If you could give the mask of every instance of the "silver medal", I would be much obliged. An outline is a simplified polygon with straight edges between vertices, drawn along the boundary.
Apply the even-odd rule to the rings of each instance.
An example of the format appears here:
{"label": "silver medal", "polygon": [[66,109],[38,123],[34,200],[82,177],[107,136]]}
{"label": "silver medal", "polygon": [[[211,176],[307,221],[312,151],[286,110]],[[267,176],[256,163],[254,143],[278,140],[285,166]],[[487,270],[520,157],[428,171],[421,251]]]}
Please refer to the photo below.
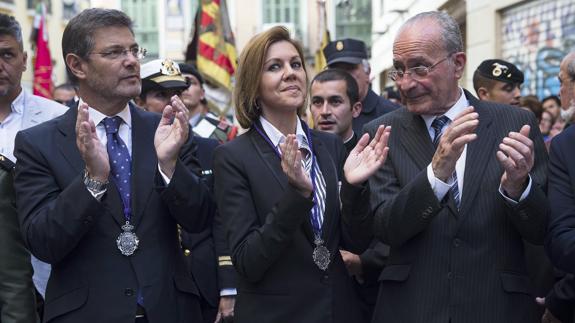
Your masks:
{"label": "silver medal", "polygon": [[315,243],[315,247],[312,254],[314,263],[322,270],[325,271],[328,267],[330,263],[330,253],[328,249],[323,245],[323,240],[319,239],[317,239],[313,242]]}
{"label": "silver medal", "polygon": [[139,240],[135,233],[133,232],[134,226],[127,222],[121,227],[123,231],[119,236],[116,241],[118,248],[123,255],[127,256],[131,256],[136,250],[138,248]]}

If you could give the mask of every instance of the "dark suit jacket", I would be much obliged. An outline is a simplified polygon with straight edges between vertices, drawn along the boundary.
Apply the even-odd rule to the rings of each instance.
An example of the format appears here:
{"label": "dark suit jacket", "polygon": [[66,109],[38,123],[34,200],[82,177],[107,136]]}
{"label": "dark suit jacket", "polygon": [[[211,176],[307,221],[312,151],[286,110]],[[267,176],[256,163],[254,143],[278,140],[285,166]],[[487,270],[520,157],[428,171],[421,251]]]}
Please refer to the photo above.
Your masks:
{"label": "dark suit jacket", "polygon": [[160,117],[131,106],[132,130],[132,221],[140,241],[139,249],[130,257],[122,256],[116,245],[116,240],[125,221],[120,196],[113,182],[109,183],[107,191],[99,203],[89,192],[82,181],[84,165],[76,146],[75,124],[77,109],[71,109],[62,116],[19,133],[16,139],[15,153],[17,160],[15,185],[21,225],[25,241],[35,256],[53,266],[47,289],[44,318],[45,322],[133,322],[136,310],[136,294],[141,290],[149,322],[198,322],[201,318],[198,300],[198,290],[186,268],[178,240],[177,223],[192,233],[204,229],[214,210],[207,188],[192,171],[199,169],[197,161],[193,156],[194,147],[190,140],[182,149],[172,180],[166,187],[159,173],[153,139]]}
{"label": "dark suit jacket", "polygon": [[570,273],[575,273],[575,250],[574,246],[575,236],[575,196],[575,150],[573,144],[575,141],[575,127],[569,127],[551,140],[550,150],[549,173],[549,197],[551,208],[551,219],[549,225],[549,232],[546,247],[553,263],[559,268]]}
{"label": "dark suit jacket", "polygon": [[[229,256],[229,253],[219,252],[216,248],[216,232],[222,232],[211,227],[216,226],[215,222],[207,229],[198,233],[190,233],[186,231],[182,230],[182,246],[190,253],[186,257],[186,261],[194,279],[199,288],[201,296],[211,309],[203,311],[205,321],[213,322],[217,313],[219,302],[219,290],[226,288],[235,288],[235,272],[232,265],[219,265],[217,258],[225,254]],[[215,140],[194,136],[194,140],[197,144],[197,155],[202,171],[202,177],[206,182],[211,191],[213,188],[213,184],[212,163],[214,150],[220,143]],[[225,237],[220,237],[219,240],[225,240]],[[229,247],[225,243],[225,251]],[[219,280],[218,276],[225,277]]]}
{"label": "dark suit jacket", "polygon": [[[478,138],[468,145],[461,205],[458,212],[450,193],[444,201],[438,201],[428,181],[426,169],[431,162],[434,148],[422,118],[404,109],[397,110],[367,125],[367,130],[372,134],[380,124],[391,125],[393,129],[389,141],[390,152],[384,166],[370,181],[374,211],[374,228],[376,236],[391,247],[387,264],[380,276],[380,290],[373,322],[387,322],[391,316],[394,322],[465,323],[481,322],[502,323],[537,322],[541,319],[535,314],[536,306],[527,274],[523,248],[523,239],[540,245],[543,241],[547,220],[548,206],[545,193],[547,155],[533,114],[521,109],[479,101],[465,90],[466,97],[479,115],[479,125],[476,131]],[[533,181],[530,192],[524,200],[513,206],[506,201],[498,191],[503,170],[495,155],[499,144],[510,131],[518,131],[524,123],[531,125],[530,137],[535,144],[535,165],[530,175]]]}
{"label": "dark suit jacket", "polygon": [[238,294],[236,302],[234,322],[280,323],[285,322],[356,322],[359,314],[351,282],[338,250],[340,247],[358,254],[369,244],[370,239],[351,239],[370,226],[368,189],[357,188],[345,183],[341,185],[342,211],[338,194],[338,182],[342,180],[344,149],[340,139],[331,134],[312,131],[314,152],[326,182],[327,198],[322,235],[331,254],[331,263],[326,271],[320,270],[313,261],[314,238],[310,222],[310,213],[313,203],[311,199],[305,198],[288,184],[287,179],[281,168],[280,161],[274,150],[256,130],[252,129],[247,133],[216,149],[214,164],[215,168],[215,190],[220,213],[223,217],[234,265],[238,273]]}
{"label": "dark suit jacket", "polygon": [[549,167],[549,199],[551,207],[551,216],[546,244],[547,251],[554,265],[567,272],[572,273],[562,279],[549,294],[546,299],[548,307],[553,314],[567,322],[573,321],[573,312],[575,308],[575,281],[572,274],[575,273],[575,262],[572,258],[575,254],[575,248],[572,247],[575,240],[575,200],[575,152],[573,145],[575,141],[575,127],[569,127],[551,140]]}
{"label": "dark suit jacket", "polygon": [[567,274],[553,286],[551,290],[547,295],[545,299],[545,305],[552,314],[563,323],[570,323],[575,322],[575,277],[571,274]]}
{"label": "dark suit jacket", "polygon": [[384,98],[376,94],[373,90],[369,89],[367,94],[362,103],[362,110],[359,116],[353,119],[352,126],[355,133],[360,137],[363,133],[363,129],[364,125],[373,120],[387,113],[399,108],[399,106]]}
{"label": "dark suit jacket", "polygon": [[36,323],[39,319],[36,313],[35,294],[32,278],[32,269],[30,255],[23,242],[18,219],[15,202],[15,195],[13,185],[13,168],[14,164],[5,157],[0,154],[0,323],[21,322]]}

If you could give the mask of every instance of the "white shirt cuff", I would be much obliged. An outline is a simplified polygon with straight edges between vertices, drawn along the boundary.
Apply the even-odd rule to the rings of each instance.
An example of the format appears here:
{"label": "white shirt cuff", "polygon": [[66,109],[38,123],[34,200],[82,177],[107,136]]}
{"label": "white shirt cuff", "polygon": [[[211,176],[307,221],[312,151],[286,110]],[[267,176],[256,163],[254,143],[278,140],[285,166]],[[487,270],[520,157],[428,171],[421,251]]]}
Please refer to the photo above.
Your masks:
{"label": "white shirt cuff", "polygon": [[167,175],[163,172],[162,171],[159,164],[158,165],[158,169],[163,179],[166,186],[169,185],[170,181],[170,180]]}
{"label": "white shirt cuff", "polygon": [[220,291],[220,296],[236,296],[237,294],[237,289],[233,288],[225,288]]}
{"label": "white shirt cuff", "polygon": [[87,189],[88,191],[96,200],[101,201],[102,198],[105,193],[106,193],[107,189],[104,189],[98,192],[95,192],[91,191],[93,190]]}
{"label": "white shirt cuff", "polygon": [[432,167],[432,164],[429,164],[427,168],[427,177],[435,196],[437,197],[438,201],[441,201],[449,191],[452,185],[457,185],[452,176],[450,179],[451,183],[446,183],[435,177]]}
{"label": "white shirt cuff", "polygon": [[527,176],[529,176],[529,180],[528,185],[521,195],[518,202],[508,197],[504,192],[500,184],[499,188],[499,193],[504,197],[506,201],[513,205],[515,205],[522,201],[529,195],[532,185],[532,180],[530,175]]}

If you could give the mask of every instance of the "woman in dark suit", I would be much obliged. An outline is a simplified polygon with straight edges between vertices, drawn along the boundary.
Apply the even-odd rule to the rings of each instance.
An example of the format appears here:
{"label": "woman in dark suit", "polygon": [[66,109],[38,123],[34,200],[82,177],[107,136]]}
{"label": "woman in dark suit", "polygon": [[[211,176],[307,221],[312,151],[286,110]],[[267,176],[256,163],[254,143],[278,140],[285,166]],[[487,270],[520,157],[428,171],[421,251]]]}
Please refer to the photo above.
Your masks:
{"label": "woman in dark suit", "polygon": [[356,322],[358,311],[352,286],[338,249],[343,248],[359,253],[370,243],[370,237],[364,233],[371,230],[371,222],[367,178],[382,165],[386,157],[389,129],[381,126],[371,143],[367,134],[363,136],[344,164],[345,147],[336,136],[311,130],[298,116],[305,108],[307,92],[307,78],[302,50],[299,44],[290,38],[288,31],[282,27],[275,27],[252,38],[240,56],[235,93],[236,115],[240,123],[248,132],[216,150],[214,165],[216,197],[231,250],[233,263],[238,272],[238,291],[234,322],[278,323],[283,322]]}

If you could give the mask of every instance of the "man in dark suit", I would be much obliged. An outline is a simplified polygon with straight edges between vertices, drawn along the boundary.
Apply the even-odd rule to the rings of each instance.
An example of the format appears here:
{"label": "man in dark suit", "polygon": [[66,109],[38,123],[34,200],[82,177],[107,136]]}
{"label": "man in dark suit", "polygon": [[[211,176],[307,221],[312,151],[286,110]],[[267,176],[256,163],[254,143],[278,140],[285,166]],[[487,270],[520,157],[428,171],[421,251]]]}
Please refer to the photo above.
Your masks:
{"label": "man in dark suit", "polygon": [[464,71],[466,59],[457,22],[445,12],[425,12],[412,17],[400,29],[393,44],[393,62],[395,70],[389,76],[396,82],[407,109],[396,110],[367,125],[369,133],[382,123],[393,128],[389,141],[389,154],[384,166],[370,180],[374,213],[374,230],[377,237],[390,246],[390,257],[379,278],[380,289],[373,322],[385,322],[390,318],[397,322],[461,323],[488,322],[538,322],[536,299],[532,295],[523,252],[523,240],[538,244],[543,242],[547,220],[548,206],[543,186],[546,182],[546,153],[535,118],[525,110],[478,100],[457,84]]}
{"label": "man in dark suit", "polygon": [[15,195],[13,187],[13,172],[14,164],[6,157],[0,154],[0,260],[0,305],[0,323],[19,322],[28,322],[33,323],[39,321],[36,311],[35,292],[32,280],[32,267],[30,261],[30,255],[22,240],[15,203]]}
{"label": "man in dark suit", "polygon": [[[339,69],[328,69],[317,74],[311,82],[310,89],[310,110],[316,130],[333,133],[337,135],[343,140],[346,151],[346,157],[356,145],[359,139],[352,127],[352,120],[359,115],[361,108],[357,83],[349,73]],[[343,260],[350,275],[354,277],[357,283],[355,287],[361,301],[362,322],[370,322],[376,301],[378,288],[377,279],[387,259],[389,247],[380,242],[374,241],[367,250],[359,255],[342,249],[340,251]]]}
{"label": "man in dark suit", "polygon": [[[572,258],[575,252],[573,245],[575,234],[573,223],[575,222],[575,174],[574,161],[575,157],[573,146],[575,139],[575,127],[568,127],[551,141],[549,167],[549,197],[551,208],[551,216],[546,244],[548,253],[554,265],[568,273],[562,280],[555,285],[553,290],[546,296],[544,302],[549,310],[546,315],[549,322],[573,322],[575,305],[575,281],[573,277],[575,270],[575,263]],[[575,52],[571,52],[561,61],[559,76],[560,83],[561,103],[562,108],[575,105]]]}
{"label": "man in dark suit", "polygon": [[178,240],[177,223],[190,232],[203,230],[213,213],[214,208],[206,186],[195,173],[199,166],[193,154],[195,148],[189,135],[187,110],[176,96],[161,116],[139,110],[127,102],[140,93],[139,61],[145,53],[135,41],[130,18],[120,11],[104,9],[88,9],[71,19],[64,32],[62,42],[63,54],[69,76],[78,86],[80,100],[78,108],[72,108],[63,116],[19,133],[16,139],[15,153],[17,160],[15,185],[21,225],[25,241],[37,257],[53,265],[47,289],[44,322],[201,322],[197,288],[186,268]]}
{"label": "man in dark suit", "polygon": [[[231,265],[221,265],[222,261],[217,260],[213,231],[212,226],[211,222],[208,228],[198,233],[190,233],[185,230],[180,230],[181,243],[188,268],[198,286],[200,294],[200,303],[203,318],[205,323],[213,323],[220,315],[227,319],[233,318],[234,296],[236,294],[234,280],[234,272]],[[175,95],[179,96],[191,86],[197,86],[197,82],[186,80],[179,69],[179,65],[168,59],[157,59],[143,64],[141,69],[142,91],[135,101],[138,105],[148,111],[161,114],[166,106],[170,104],[171,97]],[[202,177],[212,192],[213,186],[212,165],[213,153],[219,142],[213,139],[203,138],[198,135],[194,135],[193,140],[197,145],[196,155],[200,163]],[[199,96],[193,91],[189,91],[187,98],[189,100],[191,96]],[[218,273],[223,278],[219,282]],[[182,102],[190,110],[185,101]],[[196,97],[196,102],[201,98]]]}
{"label": "man in dark suit", "polygon": [[346,71],[355,78],[358,85],[360,100],[362,104],[361,112],[353,121],[353,131],[359,135],[362,135],[363,125],[386,113],[390,112],[398,108],[399,106],[384,98],[376,94],[370,87],[370,78],[371,68],[368,59],[366,46],[364,42],[356,39],[342,39],[331,42],[325,47],[323,51],[328,67],[342,69]]}

